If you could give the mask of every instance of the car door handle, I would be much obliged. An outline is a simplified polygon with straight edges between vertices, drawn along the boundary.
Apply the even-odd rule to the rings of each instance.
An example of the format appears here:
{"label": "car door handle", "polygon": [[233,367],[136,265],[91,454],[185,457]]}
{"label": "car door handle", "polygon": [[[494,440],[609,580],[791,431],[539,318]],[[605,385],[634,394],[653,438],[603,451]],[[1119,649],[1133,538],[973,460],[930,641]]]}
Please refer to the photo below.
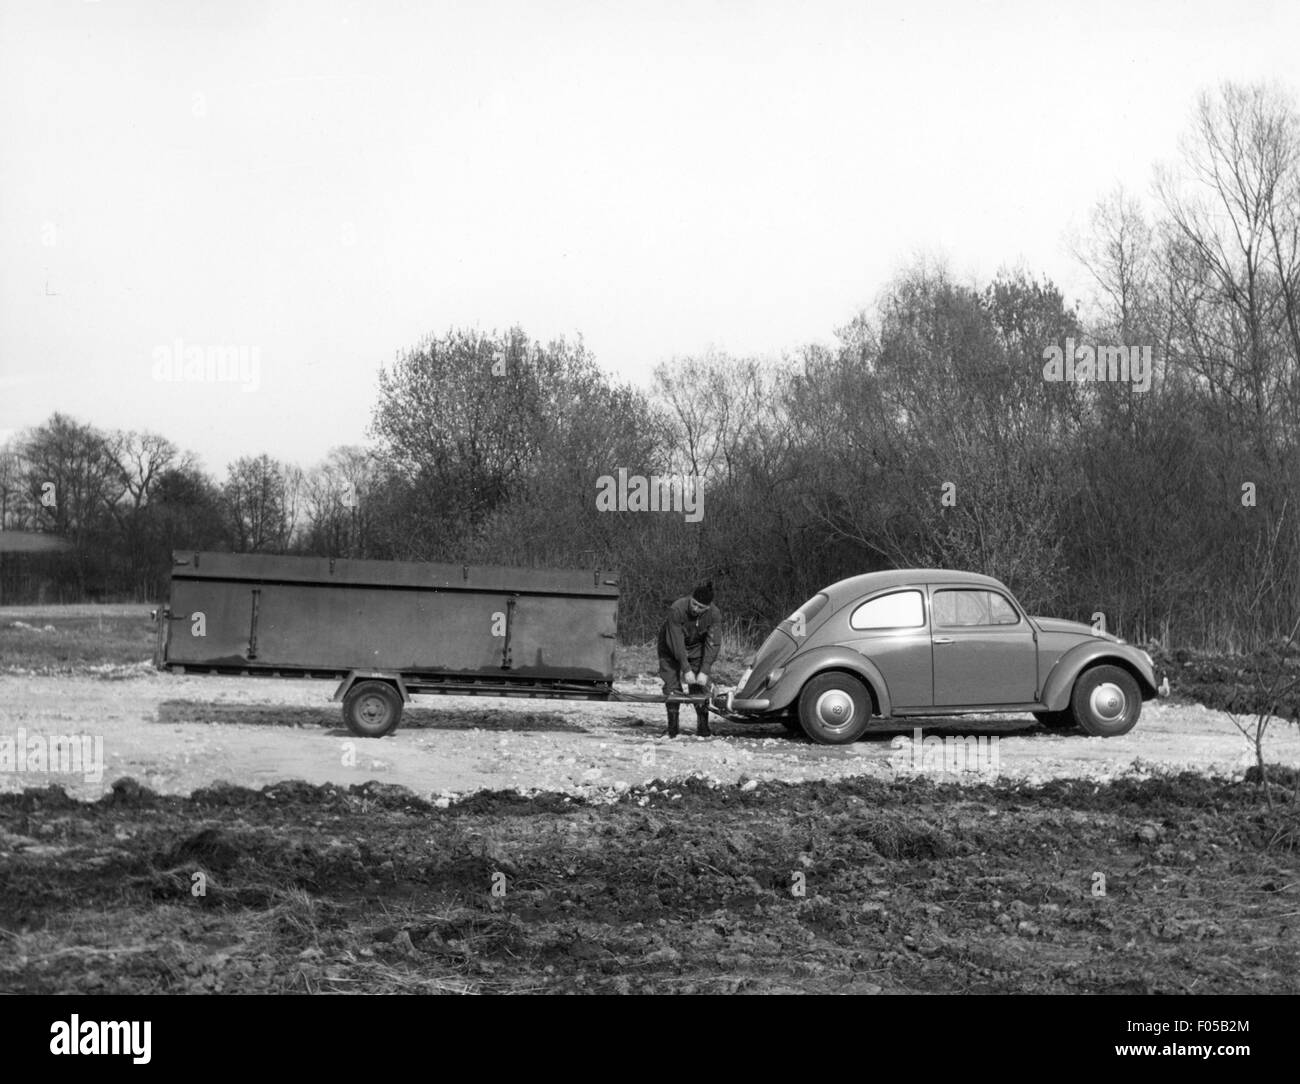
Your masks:
{"label": "car door handle", "polygon": [[953,638],[947,637],[934,637],[931,642],[935,645],[944,645],[951,644],[954,642]]}

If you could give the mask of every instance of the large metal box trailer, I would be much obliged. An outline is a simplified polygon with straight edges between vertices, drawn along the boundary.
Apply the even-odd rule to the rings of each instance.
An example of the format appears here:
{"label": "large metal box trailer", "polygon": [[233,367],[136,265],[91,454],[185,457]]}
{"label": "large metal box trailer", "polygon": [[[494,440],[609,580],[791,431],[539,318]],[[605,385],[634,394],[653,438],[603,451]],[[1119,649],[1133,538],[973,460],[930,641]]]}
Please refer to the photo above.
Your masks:
{"label": "large metal box trailer", "polygon": [[342,700],[346,725],[359,736],[380,737],[395,729],[411,694],[426,693],[606,700],[612,694],[619,575],[601,570],[554,570],[246,554],[178,552],[174,555],[169,602],[159,611],[155,666],[176,672],[341,678],[334,700]]}

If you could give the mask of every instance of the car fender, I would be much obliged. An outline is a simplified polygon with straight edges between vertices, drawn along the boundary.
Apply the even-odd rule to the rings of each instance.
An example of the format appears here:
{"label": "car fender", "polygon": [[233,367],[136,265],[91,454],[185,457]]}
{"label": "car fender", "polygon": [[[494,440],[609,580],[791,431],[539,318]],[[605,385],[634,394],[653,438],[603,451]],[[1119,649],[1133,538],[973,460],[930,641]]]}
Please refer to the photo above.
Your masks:
{"label": "car fender", "polygon": [[893,713],[887,684],[878,668],[865,656],[849,648],[840,645],[811,649],[796,655],[784,665],[783,672],[778,681],[761,694],[770,700],[770,711],[782,711],[795,701],[806,683],[819,673],[836,670],[848,671],[859,677],[867,684],[872,695],[876,714],[887,717]]}
{"label": "car fender", "polygon": [[1137,680],[1145,700],[1157,695],[1154,673],[1137,652],[1122,645],[1100,640],[1093,643],[1080,644],[1064,653],[1055,664],[1045,682],[1040,700],[1049,711],[1061,711],[1069,707],[1071,694],[1076,680],[1083,670],[1100,663],[1112,663],[1132,672]]}

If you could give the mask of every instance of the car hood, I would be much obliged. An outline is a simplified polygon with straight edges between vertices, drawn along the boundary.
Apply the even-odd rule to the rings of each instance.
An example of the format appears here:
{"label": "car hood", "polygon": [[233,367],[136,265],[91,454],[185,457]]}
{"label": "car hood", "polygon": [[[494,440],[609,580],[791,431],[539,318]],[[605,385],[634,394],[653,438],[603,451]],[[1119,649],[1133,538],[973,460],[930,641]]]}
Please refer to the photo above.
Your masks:
{"label": "car hood", "polygon": [[1121,642],[1119,638],[1110,634],[1096,631],[1093,627],[1087,624],[1068,620],[1034,616],[1033,620],[1043,632],[1064,633],[1085,637],[1095,638],[1117,643]]}

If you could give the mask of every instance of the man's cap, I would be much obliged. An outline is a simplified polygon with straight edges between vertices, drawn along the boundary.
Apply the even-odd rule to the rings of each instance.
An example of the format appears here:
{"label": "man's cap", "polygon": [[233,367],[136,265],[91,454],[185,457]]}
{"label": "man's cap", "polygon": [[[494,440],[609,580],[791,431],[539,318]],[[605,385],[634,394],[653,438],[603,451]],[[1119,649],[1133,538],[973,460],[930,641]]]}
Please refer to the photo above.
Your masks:
{"label": "man's cap", "polygon": [[714,592],[711,580],[694,588],[691,597],[696,601],[704,605],[711,605],[714,597]]}

